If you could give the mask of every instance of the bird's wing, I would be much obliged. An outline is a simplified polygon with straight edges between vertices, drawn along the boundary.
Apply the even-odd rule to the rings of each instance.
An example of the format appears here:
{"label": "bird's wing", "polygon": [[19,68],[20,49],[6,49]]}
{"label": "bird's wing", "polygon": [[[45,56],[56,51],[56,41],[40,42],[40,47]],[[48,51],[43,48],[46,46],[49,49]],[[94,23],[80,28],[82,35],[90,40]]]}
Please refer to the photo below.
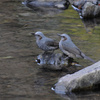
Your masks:
{"label": "bird's wing", "polygon": [[46,40],[46,43],[48,46],[59,47],[59,43],[55,42],[57,41],[52,40],[48,40],[47,42]]}
{"label": "bird's wing", "polygon": [[80,55],[81,57],[81,52],[79,48],[75,45],[72,43],[68,44],[62,44],[64,50],[68,51],[68,52],[73,54],[76,55]]}

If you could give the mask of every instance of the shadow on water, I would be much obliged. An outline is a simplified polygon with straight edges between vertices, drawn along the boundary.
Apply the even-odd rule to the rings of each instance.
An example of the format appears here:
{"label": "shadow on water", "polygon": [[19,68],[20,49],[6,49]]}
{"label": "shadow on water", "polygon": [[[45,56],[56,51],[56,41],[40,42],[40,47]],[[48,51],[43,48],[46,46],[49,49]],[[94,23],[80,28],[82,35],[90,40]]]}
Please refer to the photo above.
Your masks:
{"label": "shadow on water", "polygon": [[[59,95],[55,94],[51,89],[51,88],[57,81],[60,77],[65,75],[71,72],[69,71],[75,72],[72,67],[70,67],[65,71],[58,71],[42,70],[39,65],[35,62],[35,58],[36,60],[38,55],[39,58],[41,54],[41,50],[38,49],[35,43],[35,38],[32,37],[30,33],[32,32],[41,31],[47,36],[55,39],[59,41],[60,40],[58,36],[55,34],[60,33],[68,33],[77,46],[88,56],[94,59],[95,60],[99,60],[100,58],[100,36],[99,31],[100,33],[100,29],[99,18],[97,22],[94,19],[94,24],[93,25],[94,29],[92,33],[95,33],[93,34],[88,34],[85,29],[83,23],[81,19],[79,19],[78,15],[70,6],[68,10],[67,10],[59,12],[58,10],[54,11],[54,14],[52,10],[48,13],[43,13],[38,11],[34,11],[26,7],[21,4],[21,0],[16,1],[12,0],[4,0],[0,2],[0,39],[0,74],[0,100],[12,100],[10,99],[17,100],[29,100],[27,99],[34,100],[32,99],[39,100],[60,100],[65,99],[67,100],[69,98],[64,98]],[[94,98],[97,100],[100,98],[99,94],[92,92],[94,93],[89,93],[84,96],[85,95],[77,95],[77,100],[86,100],[90,98]],[[82,66],[86,67],[86,66],[91,64],[90,62],[83,60],[80,59],[76,61],[79,61]],[[92,24],[87,23],[87,25],[84,21],[86,28],[87,28],[91,26]],[[60,50],[54,52],[59,55]],[[82,68],[81,66],[78,70]]]}

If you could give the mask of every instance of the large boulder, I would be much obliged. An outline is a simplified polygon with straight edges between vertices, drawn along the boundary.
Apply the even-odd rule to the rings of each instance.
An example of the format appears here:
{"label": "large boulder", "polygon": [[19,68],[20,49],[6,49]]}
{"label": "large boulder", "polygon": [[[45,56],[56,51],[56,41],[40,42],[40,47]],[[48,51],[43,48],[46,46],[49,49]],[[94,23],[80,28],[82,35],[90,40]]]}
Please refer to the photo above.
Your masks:
{"label": "large boulder", "polygon": [[69,74],[59,79],[57,83],[55,85],[55,89],[54,89],[56,93],[61,93],[61,94],[74,91],[79,91],[81,89],[87,90],[88,89],[92,89],[92,87],[99,85],[100,85],[100,61],[98,61],[98,62],[81,70],[72,74]]}
{"label": "large boulder", "polygon": [[81,15],[85,18],[90,18],[99,17],[100,15],[100,6],[94,4],[90,2],[86,2],[83,7],[82,10],[82,14]]}
{"label": "large boulder", "polygon": [[96,0],[76,0],[72,1],[74,0],[69,0],[69,1],[72,5],[72,6],[75,10],[79,12],[79,14],[81,17],[82,18],[89,18],[100,17],[100,1]]}

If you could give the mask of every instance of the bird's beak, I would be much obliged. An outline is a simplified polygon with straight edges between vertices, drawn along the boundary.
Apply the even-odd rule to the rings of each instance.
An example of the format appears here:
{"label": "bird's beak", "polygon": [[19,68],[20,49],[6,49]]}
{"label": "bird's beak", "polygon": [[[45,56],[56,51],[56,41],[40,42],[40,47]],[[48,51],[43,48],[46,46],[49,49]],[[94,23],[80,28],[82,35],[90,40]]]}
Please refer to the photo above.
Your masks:
{"label": "bird's beak", "polygon": [[58,33],[57,35],[61,37],[61,34]]}
{"label": "bird's beak", "polygon": [[35,36],[35,33],[31,33],[31,34]]}

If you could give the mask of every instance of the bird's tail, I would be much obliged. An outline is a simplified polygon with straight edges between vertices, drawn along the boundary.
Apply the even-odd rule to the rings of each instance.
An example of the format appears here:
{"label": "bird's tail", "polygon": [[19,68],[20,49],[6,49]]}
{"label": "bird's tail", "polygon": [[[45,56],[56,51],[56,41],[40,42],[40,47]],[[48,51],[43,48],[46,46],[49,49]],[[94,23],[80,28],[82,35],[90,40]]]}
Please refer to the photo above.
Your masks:
{"label": "bird's tail", "polygon": [[87,56],[86,55],[84,59],[90,60],[91,62],[95,63],[96,61]]}
{"label": "bird's tail", "polygon": [[84,59],[86,59],[94,63],[96,62],[96,61],[87,56],[83,53],[82,52],[82,57],[83,55]]}

